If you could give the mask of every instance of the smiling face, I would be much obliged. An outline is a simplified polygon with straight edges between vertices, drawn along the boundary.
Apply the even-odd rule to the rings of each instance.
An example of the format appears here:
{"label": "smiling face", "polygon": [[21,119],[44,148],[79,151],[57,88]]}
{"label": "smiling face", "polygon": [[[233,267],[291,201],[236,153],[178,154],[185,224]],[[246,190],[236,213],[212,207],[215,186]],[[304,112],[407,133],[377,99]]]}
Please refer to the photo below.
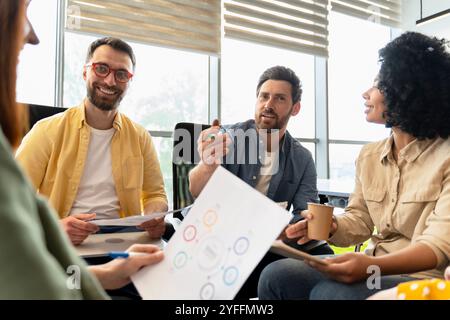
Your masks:
{"label": "smiling face", "polygon": [[375,79],[373,86],[363,93],[362,97],[365,99],[365,104],[364,102],[365,108],[364,112],[366,115],[366,121],[373,123],[382,124],[386,124],[385,113],[387,109],[384,103],[384,97],[378,88],[378,79]]}
{"label": "smiling face", "polygon": [[[87,92],[87,96],[89,100],[93,105],[102,110],[108,111],[117,109],[128,88],[129,82],[125,83],[117,82],[115,79],[115,72],[111,72],[107,77],[103,78],[97,76],[92,68],[92,67],[85,66],[83,72],[83,77],[86,82]],[[131,59],[127,53],[114,49],[108,45],[100,45],[94,52],[88,64],[95,63],[100,63],[108,65],[111,69],[124,69],[129,71],[132,70],[132,63]]]}
{"label": "smiling face", "polygon": [[262,85],[259,91],[255,109],[255,121],[258,129],[280,129],[283,133],[288,123],[290,116],[298,114],[300,107],[300,103],[298,102],[294,104],[292,102],[292,88],[289,82],[281,80],[267,80]]}

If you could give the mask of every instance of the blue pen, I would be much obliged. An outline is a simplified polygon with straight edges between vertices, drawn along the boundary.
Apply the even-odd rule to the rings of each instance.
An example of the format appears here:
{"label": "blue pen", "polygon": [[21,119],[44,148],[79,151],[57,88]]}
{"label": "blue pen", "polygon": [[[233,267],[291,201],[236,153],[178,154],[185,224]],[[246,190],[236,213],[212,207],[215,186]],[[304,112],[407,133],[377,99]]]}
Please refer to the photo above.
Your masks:
{"label": "blue pen", "polygon": [[127,252],[117,251],[113,251],[108,253],[109,257],[114,258],[112,259],[119,258],[127,258],[131,256],[142,256],[149,255],[148,253],[140,252]]}

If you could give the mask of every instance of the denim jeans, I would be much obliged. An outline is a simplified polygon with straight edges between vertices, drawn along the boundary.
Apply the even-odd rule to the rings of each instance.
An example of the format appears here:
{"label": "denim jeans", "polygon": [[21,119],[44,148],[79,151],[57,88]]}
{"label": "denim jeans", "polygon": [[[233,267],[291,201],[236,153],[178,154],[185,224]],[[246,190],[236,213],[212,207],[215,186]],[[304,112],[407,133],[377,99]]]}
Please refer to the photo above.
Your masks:
{"label": "denim jeans", "polygon": [[[268,252],[254,269],[249,277],[244,284],[235,297],[235,300],[247,300],[256,297],[257,295],[258,280],[264,268],[273,262],[281,259],[285,259],[285,257],[274,253]],[[307,252],[313,255],[328,255],[333,254],[333,251],[328,244],[325,244],[318,246]]]}
{"label": "denim jeans", "polygon": [[360,300],[365,299],[381,290],[388,289],[394,287],[398,284],[404,282],[414,280],[412,277],[398,275],[392,276],[382,276],[380,279],[380,287],[377,289],[369,289],[365,281],[351,284],[342,283],[329,279],[322,273],[310,267],[302,261],[293,259],[283,259],[274,262],[267,266],[261,274],[258,285],[258,297],[262,300],[290,300],[299,299],[322,300]]}

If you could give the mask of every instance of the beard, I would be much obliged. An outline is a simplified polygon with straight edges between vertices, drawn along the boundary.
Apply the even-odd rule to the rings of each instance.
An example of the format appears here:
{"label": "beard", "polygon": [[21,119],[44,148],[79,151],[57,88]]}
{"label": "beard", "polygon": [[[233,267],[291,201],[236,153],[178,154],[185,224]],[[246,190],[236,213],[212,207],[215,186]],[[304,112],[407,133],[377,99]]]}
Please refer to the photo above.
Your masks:
{"label": "beard", "polygon": [[[292,110],[293,106],[286,115],[282,116],[277,115],[271,108],[260,111],[255,114],[255,122],[257,126],[258,129],[264,129],[268,130],[268,134],[271,130],[279,130],[287,126]],[[273,117],[271,123],[266,123],[263,118],[263,114]]]}
{"label": "beard", "polygon": [[[109,111],[117,109],[124,95],[124,91],[115,86],[110,87],[106,85],[101,85],[94,81],[91,86],[87,85],[87,97],[91,103],[99,109],[105,111]],[[115,94],[108,98],[109,97],[99,95],[97,91],[98,86],[115,92]]]}

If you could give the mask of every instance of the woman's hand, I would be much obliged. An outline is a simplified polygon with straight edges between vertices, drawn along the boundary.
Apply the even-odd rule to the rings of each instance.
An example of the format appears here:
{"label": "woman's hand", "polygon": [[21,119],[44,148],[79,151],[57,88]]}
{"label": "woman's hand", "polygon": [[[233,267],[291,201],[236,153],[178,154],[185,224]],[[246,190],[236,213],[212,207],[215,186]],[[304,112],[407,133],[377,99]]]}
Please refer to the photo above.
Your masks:
{"label": "woman's hand", "polygon": [[330,264],[326,265],[320,264],[313,261],[309,261],[305,260],[305,263],[327,275],[329,277],[337,281],[345,283],[352,283],[364,280],[371,274],[367,272],[369,266],[376,265],[374,258],[376,257],[368,256],[362,253],[349,253],[330,258],[325,259]]}
{"label": "woman's hand", "polygon": [[[305,211],[301,211],[301,215],[306,219],[301,220],[289,226],[285,230],[285,234],[288,238],[293,239],[298,239],[297,243],[302,245],[310,241],[307,235],[308,233],[308,221],[313,219],[313,217],[308,210],[303,210]],[[332,226],[331,224],[330,233],[333,234],[337,229],[337,224],[333,215]]]}
{"label": "woman's hand", "polygon": [[133,244],[126,252],[138,252],[147,253],[146,255],[130,256],[127,258],[117,258],[103,265],[91,266],[90,269],[97,277],[104,289],[117,289],[122,287],[131,282],[130,276],[138,271],[145,266],[155,264],[159,262],[163,259],[163,253],[156,245],[142,244]]}

